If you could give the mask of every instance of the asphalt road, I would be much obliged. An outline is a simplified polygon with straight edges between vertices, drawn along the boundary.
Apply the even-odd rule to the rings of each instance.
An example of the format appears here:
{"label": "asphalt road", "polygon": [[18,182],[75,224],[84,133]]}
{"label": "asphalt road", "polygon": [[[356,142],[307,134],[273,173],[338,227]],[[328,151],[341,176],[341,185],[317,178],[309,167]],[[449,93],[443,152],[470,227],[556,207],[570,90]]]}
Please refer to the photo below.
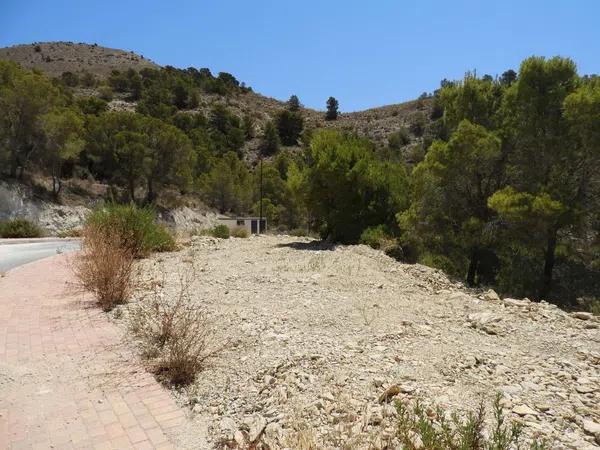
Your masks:
{"label": "asphalt road", "polygon": [[61,253],[67,253],[80,249],[80,241],[74,240],[45,240],[40,242],[12,243],[0,243],[0,272],[4,272],[24,264]]}

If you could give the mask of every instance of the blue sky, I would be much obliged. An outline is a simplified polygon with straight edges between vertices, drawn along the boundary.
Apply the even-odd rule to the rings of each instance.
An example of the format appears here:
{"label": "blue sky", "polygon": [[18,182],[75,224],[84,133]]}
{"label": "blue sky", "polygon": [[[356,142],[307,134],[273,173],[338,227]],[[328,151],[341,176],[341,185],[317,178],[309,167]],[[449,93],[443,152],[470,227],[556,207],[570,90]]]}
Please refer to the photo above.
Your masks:
{"label": "blue sky", "polygon": [[600,73],[600,0],[503,0],[494,2],[469,0],[436,1],[432,0],[296,0],[184,0],[158,1],[102,0],[0,0],[0,46],[39,41],[63,40],[90,43],[136,51],[162,65],[208,67],[215,73],[222,71],[230,72],[260,93],[281,99],[297,94],[305,105],[323,110],[327,96],[337,96],[342,111],[352,111],[413,99],[423,92],[435,90],[442,78],[457,79],[469,70],[496,75],[509,68],[518,68],[519,62],[528,55],[569,56],[578,64],[580,73]]}

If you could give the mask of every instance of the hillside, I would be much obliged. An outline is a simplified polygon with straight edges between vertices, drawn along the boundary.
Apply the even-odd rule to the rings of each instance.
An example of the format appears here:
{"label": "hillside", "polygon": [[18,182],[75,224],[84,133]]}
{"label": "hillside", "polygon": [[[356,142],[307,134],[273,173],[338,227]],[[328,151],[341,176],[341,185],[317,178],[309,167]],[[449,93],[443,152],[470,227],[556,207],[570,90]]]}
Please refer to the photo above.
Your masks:
{"label": "hillside", "polygon": [[[81,73],[89,73],[100,79],[106,79],[114,69],[123,72],[129,69],[159,68],[160,66],[146,58],[133,52],[82,43],[62,42],[44,42],[0,48],[0,59],[13,61],[25,68],[38,70],[52,77],[60,77],[64,72]],[[322,111],[307,108],[303,108],[307,129],[324,127],[340,129],[357,133],[372,140],[378,144],[385,145],[390,134],[410,125],[421,112],[428,118],[431,107],[430,101],[426,99],[419,101],[412,101],[395,105],[389,105],[351,113],[341,113],[337,121],[326,122]],[[238,115],[251,114],[255,119],[261,129],[267,121],[272,119],[278,111],[285,107],[285,102],[252,92],[230,96],[202,94],[200,100],[200,106],[196,111],[207,113],[212,105],[221,102]],[[135,110],[135,103],[116,97],[111,104],[112,109]],[[256,142],[247,145],[247,151],[252,152],[256,146]],[[90,90],[79,90],[79,95],[90,95]],[[413,141],[419,141],[418,137],[413,135]]]}
{"label": "hillside", "polygon": [[36,69],[50,76],[58,77],[65,72],[81,73],[88,72],[99,78],[105,78],[114,70],[126,71],[131,68],[138,70],[145,68],[155,68],[160,67],[142,56],[132,52],[82,43],[62,42],[42,42],[30,44],[18,45],[4,48],[0,48],[0,59],[11,60],[28,69]]}

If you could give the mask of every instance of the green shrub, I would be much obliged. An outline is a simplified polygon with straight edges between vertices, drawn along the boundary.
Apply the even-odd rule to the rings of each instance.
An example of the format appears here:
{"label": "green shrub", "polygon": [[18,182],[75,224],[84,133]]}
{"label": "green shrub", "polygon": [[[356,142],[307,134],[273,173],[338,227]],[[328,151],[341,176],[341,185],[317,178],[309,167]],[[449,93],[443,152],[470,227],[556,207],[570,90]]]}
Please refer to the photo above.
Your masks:
{"label": "green shrub", "polygon": [[384,239],[388,239],[388,236],[383,225],[379,225],[377,226],[369,227],[365,229],[362,233],[360,237],[360,243],[367,245],[375,249],[381,249],[382,242]]}
{"label": "green shrub", "polygon": [[118,234],[124,246],[131,250],[135,257],[143,257],[152,252],[173,251],[176,247],[175,241],[165,226],[156,222],[156,210],[151,207],[138,207],[133,204],[122,205],[116,204],[108,204],[108,205],[91,213],[87,219],[87,225],[92,225],[107,230],[112,230]]}
{"label": "green shrub", "polygon": [[[501,403],[501,394],[497,394],[493,405],[494,423],[491,429],[486,432],[485,421],[485,407],[482,402],[476,410],[462,417],[456,413],[449,415],[441,408],[434,409],[424,407],[418,400],[411,409],[398,400],[396,406],[398,414],[398,425],[397,429],[398,437],[405,448],[410,449],[422,448],[442,450],[469,449],[484,449],[505,450],[525,448],[522,444],[522,424],[505,419]],[[532,450],[543,450],[548,448],[545,442],[534,440],[528,447]],[[420,440],[420,447],[414,444]]]}
{"label": "green shrub", "polygon": [[231,236],[239,238],[248,238],[249,236],[249,234],[246,228],[242,227],[237,227],[232,231]]}
{"label": "green shrub", "polygon": [[211,235],[216,238],[227,239],[230,237],[230,231],[228,227],[225,225],[221,224],[216,226],[211,230]]}
{"label": "green shrub", "polygon": [[292,230],[291,229],[290,234],[291,236],[302,237],[308,236],[307,235],[307,231],[303,228],[296,228]]}
{"label": "green shrub", "polygon": [[42,230],[37,225],[26,219],[14,219],[3,222],[0,222],[0,238],[33,238],[42,236],[43,234]]}

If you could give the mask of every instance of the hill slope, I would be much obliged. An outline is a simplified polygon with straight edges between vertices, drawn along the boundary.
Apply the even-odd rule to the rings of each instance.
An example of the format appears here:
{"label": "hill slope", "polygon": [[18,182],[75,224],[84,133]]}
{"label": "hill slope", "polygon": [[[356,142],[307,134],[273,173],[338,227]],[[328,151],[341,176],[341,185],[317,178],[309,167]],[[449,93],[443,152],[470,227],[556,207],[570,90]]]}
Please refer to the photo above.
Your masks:
{"label": "hill slope", "polygon": [[[0,48],[0,59],[13,61],[28,69],[36,69],[52,77],[58,77],[67,71],[75,73],[88,72],[104,80],[113,70],[125,71],[131,68],[138,70],[145,68],[161,68],[157,64],[146,58],[133,52],[82,43],[62,42],[44,42]],[[340,129],[357,133],[368,138],[381,145],[385,145],[390,134],[407,127],[421,114],[428,119],[431,106],[428,99],[368,109],[364,111],[340,114],[337,121],[325,122],[323,112],[308,108],[303,109],[307,128],[317,128],[324,127]],[[203,95],[200,110],[206,113],[214,103],[224,103],[238,115],[251,114],[261,127],[285,106],[285,102],[251,92],[246,94],[225,97],[217,95]],[[113,106],[118,109],[135,109],[135,103],[127,103],[118,99]],[[413,135],[413,143],[419,141],[418,137]]]}
{"label": "hill slope", "polygon": [[59,76],[63,73],[68,71],[76,73],[88,72],[100,78],[105,78],[114,70],[124,71],[132,68],[138,70],[145,68],[158,68],[159,66],[144,57],[132,52],[82,43],[60,42],[44,42],[39,43],[20,45],[4,48],[0,48],[0,59],[11,60],[28,69],[37,69],[50,76]]}

